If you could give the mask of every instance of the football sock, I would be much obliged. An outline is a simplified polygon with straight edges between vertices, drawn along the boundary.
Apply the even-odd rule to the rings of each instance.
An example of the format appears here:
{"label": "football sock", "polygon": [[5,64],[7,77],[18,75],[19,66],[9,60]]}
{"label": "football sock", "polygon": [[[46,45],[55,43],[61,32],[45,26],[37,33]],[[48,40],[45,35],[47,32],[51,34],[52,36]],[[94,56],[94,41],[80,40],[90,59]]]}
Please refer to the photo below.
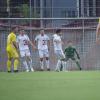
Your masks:
{"label": "football sock", "polygon": [[20,60],[16,59],[14,61],[14,70],[18,70],[19,61]]}
{"label": "football sock", "polygon": [[46,60],[46,64],[48,70],[49,68],[49,60]]}
{"label": "football sock", "polygon": [[26,70],[28,70],[28,66],[26,61],[23,61],[23,64]]}
{"label": "football sock", "polygon": [[7,70],[10,71],[11,71],[11,61],[9,59],[7,62]]}
{"label": "football sock", "polygon": [[40,61],[40,64],[42,70],[43,68],[43,61]]}
{"label": "football sock", "polygon": [[63,61],[61,61],[61,64],[59,68],[60,68],[60,71],[62,71],[64,66],[63,65]]}
{"label": "football sock", "polygon": [[32,67],[32,60],[31,60],[29,61],[28,62],[31,69]]}
{"label": "football sock", "polygon": [[81,69],[80,65],[78,61],[76,61],[76,63],[79,69],[81,70]]}
{"label": "football sock", "polygon": [[60,71],[61,61],[62,60],[58,60],[56,67],[56,70],[59,71]]}

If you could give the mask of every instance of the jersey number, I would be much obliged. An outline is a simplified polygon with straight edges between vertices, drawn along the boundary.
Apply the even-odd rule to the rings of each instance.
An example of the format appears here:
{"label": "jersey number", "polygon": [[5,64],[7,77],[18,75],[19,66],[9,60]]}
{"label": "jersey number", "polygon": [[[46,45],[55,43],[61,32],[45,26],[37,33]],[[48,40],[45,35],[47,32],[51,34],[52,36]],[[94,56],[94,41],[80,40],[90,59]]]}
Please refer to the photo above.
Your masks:
{"label": "jersey number", "polygon": [[28,41],[27,40],[23,40],[24,44],[24,45],[28,45]]}
{"label": "jersey number", "polygon": [[42,43],[44,43],[41,45],[46,45],[46,41],[44,39]]}

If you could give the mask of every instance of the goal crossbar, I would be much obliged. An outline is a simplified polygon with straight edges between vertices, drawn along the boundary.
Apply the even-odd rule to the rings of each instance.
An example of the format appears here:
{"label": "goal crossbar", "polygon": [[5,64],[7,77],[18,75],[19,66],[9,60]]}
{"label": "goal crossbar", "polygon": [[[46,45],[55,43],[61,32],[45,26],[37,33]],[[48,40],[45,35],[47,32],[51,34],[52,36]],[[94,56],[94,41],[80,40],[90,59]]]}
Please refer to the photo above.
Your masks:
{"label": "goal crossbar", "polygon": [[83,20],[92,19],[90,20],[95,19],[99,19],[99,17],[78,17],[74,18],[0,18],[0,20],[16,20],[14,19],[19,20]]}

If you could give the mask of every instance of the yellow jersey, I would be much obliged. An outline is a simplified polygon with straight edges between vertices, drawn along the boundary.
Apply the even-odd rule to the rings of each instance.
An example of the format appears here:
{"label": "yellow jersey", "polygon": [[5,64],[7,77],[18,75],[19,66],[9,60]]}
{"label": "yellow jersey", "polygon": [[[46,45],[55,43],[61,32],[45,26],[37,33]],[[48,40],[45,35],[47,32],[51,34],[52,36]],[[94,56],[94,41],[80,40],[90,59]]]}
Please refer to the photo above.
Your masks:
{"label": "yellow jersey", "polygon": [[13,42],[16,42],[16,34],[15,36],[14,32],[12,32],[8,35],[7,40],[7,49],[12,49],[10,48],[15,49],[14,44],[13,46]]}

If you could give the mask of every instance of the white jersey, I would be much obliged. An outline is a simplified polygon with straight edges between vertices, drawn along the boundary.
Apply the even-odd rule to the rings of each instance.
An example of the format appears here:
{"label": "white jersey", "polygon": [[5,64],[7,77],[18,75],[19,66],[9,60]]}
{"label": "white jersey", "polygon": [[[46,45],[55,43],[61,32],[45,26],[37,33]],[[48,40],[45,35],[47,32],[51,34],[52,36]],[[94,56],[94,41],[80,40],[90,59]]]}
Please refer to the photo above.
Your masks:
{"label": "white jersey", "polygon": [[30,41],[29,37],[25,34],[23,35],[18,35],[17,37],[17,41],[19,45],[19,49],[20,51],[23,50],[28,50],[29,49],[28,42],[29,41]]}
{"label": "white jersey", "polygon": [[60,36],[56,34],[55,35],[54,33],[53,38],[54,49],[55,51],[58,50],[62,50],[62,41]]}
{"label": "white jersey", "polygon": [[40,33],[40,35],[36,36],[35,41],[37,41],[38,45],[38,50],[43,50],[48,49],[48,40],[50,40],[48,36],[44,34],[43,37]]}

